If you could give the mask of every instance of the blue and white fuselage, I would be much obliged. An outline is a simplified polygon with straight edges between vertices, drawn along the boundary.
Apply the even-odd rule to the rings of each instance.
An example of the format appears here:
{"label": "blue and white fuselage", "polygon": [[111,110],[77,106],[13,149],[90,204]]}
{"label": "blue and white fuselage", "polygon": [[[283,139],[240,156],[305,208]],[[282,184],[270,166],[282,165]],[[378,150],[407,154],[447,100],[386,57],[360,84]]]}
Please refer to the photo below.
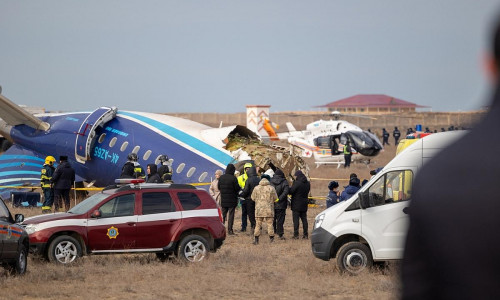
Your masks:
{"label": "blue and white fuselage", "polygon": [[[51,155],[57,158],[62,155],[68,156],[70,163],[76,172],[78,181],[94,182],[95,186],[104,186],[112,184],[120,175],[122,167],[127,160],[127,155],[132,152],[137,153],[138,161],[145,171],[147,164],[157,164],[159,155],[166,154],[172,160],[173,180],[177,183],[198,183],[209,182],[216,170],[224,170],[228,163],[235,162],[230,152],[224,149],[222,141],[233,128],[212,128],[199,123],[184,119],[160,114],[126,111],[118,111],[112,119],[96,127],[91,135],[89,131],[82,129],[91,112],[47,114],[36,115],[38,119],[50,125],[49,130],[39,130],[24,124],[4,126],[1,132],[5,135],[7,127],[11,131],[7,133],[15,144],[0,157],[0,185],[27,185],[40,186],[40,172],[46,156]],[[90,146],[85,160],[78,159],[78,152],[82,150],[81,140]]]}

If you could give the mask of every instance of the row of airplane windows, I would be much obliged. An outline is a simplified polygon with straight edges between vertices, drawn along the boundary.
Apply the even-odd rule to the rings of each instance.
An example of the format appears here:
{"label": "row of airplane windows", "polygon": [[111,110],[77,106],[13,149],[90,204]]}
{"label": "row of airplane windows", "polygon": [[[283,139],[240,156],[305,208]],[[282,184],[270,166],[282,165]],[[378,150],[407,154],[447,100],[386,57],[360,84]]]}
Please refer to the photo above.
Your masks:
{"label": "row of airplane windows", "polygon": [[[186,166],[185,163],[180,163],[175,171],[178,175],[183,171]],[[196,167],[192,167],[186,172],[186,177],[190,178],[196,172]],[[152,153],[152,150],[147,150],[142,157],[144,161],[148,160]],[[123,152],[126,150],[129,144],[128,141],[124,141],[120,147],[120,151]],[[198,182],[203,182],[209,173],[204,172],[198,177]],[[109,148],[113,148],[115,146],[117,141],[117,137],[113,137],[109,143]],[[98,143],[101,144],[105,141],[106,133],[102,133],[98,139]],[[133,148],[132,152],[138,154],[140,148],[138,145]],[[161,155],[160,153],[155,160],[155,165],[160,163],[159,159]],[[172,166],[174,161],[171,157],[169,160]]]}

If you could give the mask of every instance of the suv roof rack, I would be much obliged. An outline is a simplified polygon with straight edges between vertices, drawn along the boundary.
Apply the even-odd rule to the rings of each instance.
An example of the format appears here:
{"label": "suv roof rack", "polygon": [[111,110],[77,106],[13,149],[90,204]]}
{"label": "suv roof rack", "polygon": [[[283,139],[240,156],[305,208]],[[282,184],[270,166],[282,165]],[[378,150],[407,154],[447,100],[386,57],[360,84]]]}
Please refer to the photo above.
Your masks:
{"label": "suv roof rack", "polygon": [[136,189],[142,189],[146,188],[151,189],[198,189],[194,186],[189,184],[182,184],[160,183],[144,183],[142,184],[129,184],[122,186],[110,186],[110,188],[118,188],[117,191],[122,191]]}

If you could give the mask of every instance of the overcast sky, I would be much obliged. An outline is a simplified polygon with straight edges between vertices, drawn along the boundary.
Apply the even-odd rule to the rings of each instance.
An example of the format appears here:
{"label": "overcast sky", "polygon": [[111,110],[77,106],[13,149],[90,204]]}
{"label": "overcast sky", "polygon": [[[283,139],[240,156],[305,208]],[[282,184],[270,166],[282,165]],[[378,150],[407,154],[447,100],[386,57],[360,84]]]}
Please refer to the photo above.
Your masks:
{"label": "overcast sky", "polygon": [[93,110],[100,106],[115,106],[121,109],[155,112],[243,112],[247,104],[269,104],[272,112],[296,110],[316,110],[315,106],[358,94],[385,94],[421,105],[431,106],[433,111],[464,111],[476,109],[487,103],[489,87],[481,67],[481,60],[488,47],[492,19],[500,8],[497,0],[411,0],[269,1],[128,1],[70,1],[14,1],[0,0],[0,82],[5,96],[18,104],[44,107],[48,110]]}

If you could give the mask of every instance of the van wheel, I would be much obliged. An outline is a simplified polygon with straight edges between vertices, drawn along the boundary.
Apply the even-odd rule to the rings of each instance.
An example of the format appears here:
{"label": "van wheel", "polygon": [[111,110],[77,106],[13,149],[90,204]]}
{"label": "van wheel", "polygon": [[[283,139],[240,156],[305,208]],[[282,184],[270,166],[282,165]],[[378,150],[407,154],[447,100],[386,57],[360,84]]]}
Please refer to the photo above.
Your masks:
{"label": "van wheel", "polygon": [[359,242],[350,242],[343,245],[339,250],[337,257],[337,265],[340,271],[349,273],[353,275],[357,275],[366,269],[371,267],[373,263],[372,255],[370,249],[366,245]]}
{"label": "van wheel", "polygon": [[80,243],[74,238],[66,235],[62,235],[54,239],[51,243],[48,249],[48,257],[51,262],[61,264],[69,264],[75,261],[77,258],[82,256],[82,251]]}
{"label": "van wheel", "polygon": [[204,258],[208,257],[208,251],[209,247],[206,239],[200,236],[196,235],[189,235],[184,238],[179,245],[177,253],[178,253],[178,258],[185,261],[190,262],[201,262]]}
{"label": "van wheel", "polygon": [[27,250],[24,244],[19,245],[19,251],[17,257],[16,256],[16,261],[9,265],[9,270],[11,274],[23,275],[26,271],[27,267],[27,254],[28,256]]}

